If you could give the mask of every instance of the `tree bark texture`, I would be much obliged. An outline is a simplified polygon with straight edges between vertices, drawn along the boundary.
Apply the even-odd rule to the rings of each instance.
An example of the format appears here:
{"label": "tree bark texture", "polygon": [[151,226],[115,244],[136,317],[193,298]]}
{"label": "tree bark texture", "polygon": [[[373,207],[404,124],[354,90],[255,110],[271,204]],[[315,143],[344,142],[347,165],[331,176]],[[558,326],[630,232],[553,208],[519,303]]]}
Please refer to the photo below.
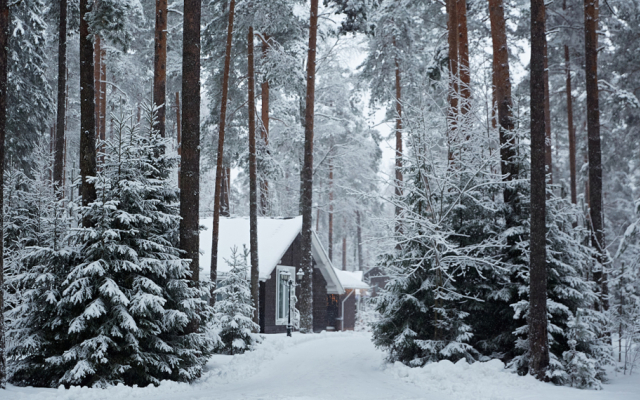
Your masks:
{"label": "tree bark texture", "polygon": [[565,44],[564,48],[565,60],[566,84],[567,112],[568,131],[569,139],[569,153],[570,175],[570,179],[571,201],[573,204],[577,204],[577,193],[576,148],[576,142],[575,129],[573,121],[572,83],[571,80],[571,68],[569,47]]}
{"label": "tree bark texture", "polygon": [[[101,47],[101,37],[97,33],[94,37],[94,82],[94,103],[96,131],[96,139],[100,139],[100,121],[101,99],[101,94],[100,90],[101,86],[100,82],[101,66],[101,58],[102,54]],[[98,3],[96,2],[94,5]]]}
{"label": "tree bark texture", "polygon": [[[180,158],[182,153],[181,148],[182,141],[181,130],[181,120],[180,97],[180,93],[176,91],[175,95],[176,109],[176,117],[177,149],[177,153]],[[181,169],[178,165],[178,188],[181,189]]]}
{"label": "tree bark texture", "polygon": [[[219,227],[222,181],[225,130],[229,82],[229,73],[230,69],[235,5],[235,0],[230,0],[229,7],[228,26],[223,77],[222,93],[217,152],[216,178],[215,182],[212,239],[211,263],[210,276],[211,282],[216,282],[217,276],[218,243],[219,239]],[[210,302],[212,306],[215,302],[215,296],[212,295]]]}
{"label": "tree bark texture", "polygon": [[304,273],[301,284],[299,307],[301,316],[300,327],[301,331],[309,333],[313,332],[313,289],[312,285],[313,275],[313,264],[311,247],[312,241],[312,212],[313,190],[313,148],[314,126],[315,83],[318,16],[318,0],[311,0],[310,9],[309,44],[308,50],[306,79],[307,87],[305,99],[305,136],[303,168],[301,172],[301,209],[303,218],[301,248],[301,267]]}
{"label": "tree bark texture", "polygon": [[253,322],[259,325],[259,274],[258,241],[258,230],[257,171],[256,148],[256,114],[255,91],[254,50],[254,31],[251,25],[248,31],[248,88],[249,146],[250,204],[249,202],[250,214],[250,255],[251,263],[250,282],[251,286],[250,289],[254,307]]}
{"label": "tree bark texture", "polygon": [[[80,93],[81,111],[80,158],[81,188],[82,205],[86,206],[96,200],[96,190],[94,184],[87,181],[87,177],[96,177],[96,120],[94,74],[93,56],[94,52],[93,44],[89,34],[89,26],[85,18],[92,7],[88,0],[80,0],[80,25],[79,29],[80,35]],[[86,228],[91,225],[90,215],[85,215],[83,224]]]}
{"label": "tree bark texture", "polygon": [[221,198],[220,209],[220,215],[226,217],[230,217],[230,200],[229,196],[230,186],[230,167],[223,167],[222,170]]}
{"label": "tree bark texture", "polygon": [[450,79],[449,84],[450,85],[448,98],[449,102],[448,116],[449,122],[448,132],[449,160],[453,160],[453,145],[457,124],[457,116],[459,97],[459,84],[458,39],[458,29],[457,6],[456,0],[446,0],[446,8],[448,16],[447,26],[448,30],[448,51]]}
{"label": "tree bark texture", "polygon": [[547,332],[547,281],[546,258],[546,228],[545,224],[546,210],[545,139],[545,108],[544,87],[545,73],[544,50],[546,46],[545,25],[545,9],[544,0],[531,0],[531,88],[531,210],[530,255],[530,303],[528,320],[530,353],[531,360],[530,367],[530,373],[543,381],[549,364],[549,350]]}
{"label": "tree bark texture", "polygon": [[166,71],[167,49],[167,0],[156,0],[155,26],[154,53],[154,71],[153,94],[153,102],[155,107],[158,107],[157,114],[157,128],[161,137],[165,138],[166,132]]}
{"label": "tree bark texture", "polygon": [[544,52],[544,102],[545,124],[545,143],[546,147],[545,154],[545,162],[549,184],[553,184],[553,173],[552,148],[550,110],[550,93],[549,80],[548,57],[548,47],[545,43]]}
{"label": "tree bark texture", "polygon": [[[200,42],[201,0],[185,0],[184,7],[182,80],[182,104],[183,108],[182,123],[182,132],[181,169],[180,213],[181,217],[180,226],[180,247],[184,252],[185,258],[190,259],[191,279],[196,285],[199,280],[199,189],[200,155]],[[198,329],[198,322],[192,321],[189,328],[194,332]]]}
{"label": "tree bark texture", "polygon": [[608,309],[606,275],[602,269],[605,259],[605,239],[603,221],[602,174],[600,127],[599,100],[597,66],[597,34],[599,15],[599,5],[598,0],[584,0],[585,14],[585,64],[587,100],[587,117],[589,184],[590,214],[592,230],[592,244],[600,256],[598,260],[601,268],[594,271],[593,277],[601,288],[601,301],[604,309]]}
{"label": "tree bark texture", "polygon": [[[266,78],[261,85],[261,95],[262,99],[261,108],[261,116],[262,126],[260,131],[261,133],[261,137],[264,141],[265,146],[268,150],[269,140],[269,100],[270,88],[268,80]],[[266,177],[264,177],[261,183],[260,198],[261,215],[269,215],[270,211],[269,202],[269,183]],[[269,43],[269,36],[265,34],[263,35],[262,52],[262,57],[266,60]]]}
{"label": "tree bark texture", "polygon": [[[6,131],[7,113],[7,94],[8,72],[8,49],[10,34],[10,17],[9,13],[8,0],[0,0],[0,173],[4,178],[5,154],[5,148],[4,144]],[[0,389],[6,389],[7,373],[5,335],[5,318],[0,318]],[[3,257],[0,257],[0,288],[4,288],[4,268]],[[0,290],[0,310],[4,310],[4,290]],[[2,189],[0,191],[0,210],[3,210],[3,202],[4,198]],[[3,226],[3,213],[0,213],[0,230]],[[3,241],[0,239],[0,254],[3,254]]]}
{"label": "tree bark texture", "polygon": [[357,241],[358,263],[358,269],[359,271],[363,271],[363,256],[362,249],[363,251],[362,238],[361,211],[356,211],[357,234]]}
{"label": "tree bark texture", "polygon": [[[516,153],[515,140],[512,134],[514,127],[512,112],[512,94],[510,78],[508,46],[507,39],[503,0],[489,0],[489,6],[493,51],[493,73],[494,93],[499,125],[501,165],[501,171],[506,181],[513,180],[518,174],[517,164],[515,160]],[[504,203],[510,203],[515,194],[512,189],[505,188],[503,195]]]}
{"label": "tree bark texture", "polygon": [[[400,64],[396,55],[395,62],[395,102],[396,110],[395,137],[396,141],[395,164],[395,195],[398,199],[402,196],[403,190],[402,191],[403,175],[402,170],[403,162],[402,158],[403,152],[402,129],[402,113],[401,78]],[[400,205],[397,205],[395,209],[396,218],[398,217],[401,211]],[[396,231],[400,233],[401,225],[398,218],[396,221]]]}
{"label": "tree bark texture", "polygon": [[333,237],[334,207],[333,200],[334,202],[333,180],[334,176],[333,171],[333,161],[330,157],[328,166],[329,170],[329,201],[328,224],[328,252],[329,260],[333,262]]}
{"label": "tree bark texture", "polygon": [[342,270],[346,271],[347,269],[347,240],[346,231],[343,236],[342,245]]}
{"label": "tree bark texture", "polygon": [[[106,111],[107,98],[106,81],[106,51],[103,46],[101,49],[100,77],[99,79],[100,83],[99,89],[100,91],[100,106],[99,115],[100,117],[98,126],[99,130],[99,137],[101,141],[106,141],[106,122],[107,118]],[[105,149],[103,144],[102,149],[103,153]]]}
{"label": "tree bark texture", "polygon": [[58,77],[57,100],[57,129],[55,137],[55,150],[53,176],[54,188],[59,191],[58,193],[61,197],[64,196],[63,190],[59,190],[64,187],[64,156],[65,134],[66,94],[66,57],[67,35],[67,0],[60,0],[59,34],[58,53]]}
{"label": "tree bark texture", "polygon": [[467,100],[470,98],[470,70],[469,55],[468,40],[466,8],[466,0],[456,0],[456,14],[458,25],[457,34],[458,32],[458,53],[459,61],[458,65],[460,77],[460,94],[463,100],[461,112],[464,113],[468,112],[469,105]]}

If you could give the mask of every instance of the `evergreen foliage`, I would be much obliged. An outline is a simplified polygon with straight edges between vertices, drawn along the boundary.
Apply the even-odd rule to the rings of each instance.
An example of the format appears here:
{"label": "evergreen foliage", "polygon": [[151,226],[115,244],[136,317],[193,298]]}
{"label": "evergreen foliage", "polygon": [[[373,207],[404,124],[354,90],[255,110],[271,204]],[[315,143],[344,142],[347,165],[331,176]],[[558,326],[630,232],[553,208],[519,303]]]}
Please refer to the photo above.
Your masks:
{"label": "evergreen foliage", "polygon": [[219,280],[219,285],[213,294],[219,297],[214,306],[215,320],[215,327],[221,339],[221,343],[217,350],[224,354],[240,354],[252,348],[263,340],[259,333],[260,326],[253,322],[252,317],[255,311],[250,292],[250,286],[248,278],[249,270],[247,263],[248,251],[245,246],[242,253],[239,253],[237,247],[233,247],[230,260],[225,260],[230,267],[230,271]]}
{"label": "evergreen foliage", "polygon": [[[526,319],[529,306],[528,298],[529,286],[528,259],[529,245],[528,146],[522,130],[515,131],[520,177],[504,182],[496,169],[498,152],[482,154],[491,143],[484,142],[482,128],[463,115],[447,123],[454,125],[457,133],[448,150],[440,145],[447,139],[439,136],[452,133],[442,128],[446,123],[434,101],[426,100],[419,105],[423,113],[420,118],[406,118],[410,150],[403,158],[405,179],[403,196],[392,201],[401,206],[401,230],[396,233],[398,244],[396,250],[382,257],[379,264],[392,277],[376,304],[382,318],[374,324],[374,343],[387,351],[389,360],[415,366],[444,359],[455,361],[463,357],[470,361],[500,358],[521,374],[528,373],[530,359]],[[606,343],[607,317],[600,309],[595,284],[587,279],[594,266],[594,252],[588,245],[589,233],[585,226],[582,210],[550,191],[547,204],[548,325],[551,359],[548,378],[558,384],[597,388],[605,378],[604,366],[611,362],[611,352]],[[501,190],[511,187],[516,194],[508,205],[502,202]],[[478,112],[471,102],[469,113]],[[411,115],[420,115],[416,110],[408,109]]]}
{"label": "evergreen foliage", "polygon": [[[58,260],[72,253],[76,261],[65,260],[70,270],[57,285],[57,298],[48,297],[53,312],[48,315],[48,323],[65,332],[55,337],[55,342],[47,344],[46,362],[38,364],[33,362],[27,367],[38,371],[25,376],[15,375],[16,384],[30,384],[29,377],[38,376],[40,385],[57,386],[61,384],[105,387],[110,384],[144,385],[157,384],[163,379],[191,381],[201,375],[203,367],[216,342],[214,337],[204,332],[184,333],[191,320],[199,320],[203,325],[212,318],[212,311],[203,298],[208,289],[192,286],[189,279],[189,260],[182,259],[176,245],[178,218],[177,191],[167,180],[176,160],[163,152],[166,142],[154,131],[155,110],[145,106],[146,128],[141,131],[133,122],[133,115],[115,118],[115,137],[102,144],[104,161],[95,180],[99,198],[82,210],[82,214],[89,217],[94,225],[71,230],[67,240],[72,249],[64,251],[56,259],[54,249],[38,251],[45,269],[54,269]],[[36,304],[25,303],[23,321],[41,316]],[[28,356],[37,360],[45,357],[36,350]],[[34,296],[32,301],[44,301],[41,296]]]}
{"label": "evergreen foliage", "polygon": [[35,163],[31,174],[33,178],[22,177],[10,172],[8,182],[11,202],[10,209],[19,211],[23,218],[10,214],[7,232],[11,235],[10,262],[6,264],[9,270],[7,283],[15,297],[10,309],[7,314],[11,323],[8,330],[8,357],[13,360],[11,382],[20,385],[45,386],[57,386],[58,382],[53,377],[65,372],[47,362],[48,358],[56,355],[59,345],[66,342],[66,327],[63,320],[64,311],[57,308],[62,295],[61,288],[71,265],[77,263],[77,254],[65,240],[70,221],[64,202],[55,192],[51,181],[52,159],[48,151],[49,143],[43,140],[34,151]]}
{"label": "evergreen foliage", "polygon": [[17,1],[11,8],[11,21],[9,47],[9,63],[7,95],[7,117],[5,145],[5,162],[18,166],[24,173],[31,174],[33,158],[31,153],[47,130],[47,122],[53,110],[52,86],[49,82],[47,65],[49,58],[47,52],[47,24],[43,16],[47,7],[45,0]]}

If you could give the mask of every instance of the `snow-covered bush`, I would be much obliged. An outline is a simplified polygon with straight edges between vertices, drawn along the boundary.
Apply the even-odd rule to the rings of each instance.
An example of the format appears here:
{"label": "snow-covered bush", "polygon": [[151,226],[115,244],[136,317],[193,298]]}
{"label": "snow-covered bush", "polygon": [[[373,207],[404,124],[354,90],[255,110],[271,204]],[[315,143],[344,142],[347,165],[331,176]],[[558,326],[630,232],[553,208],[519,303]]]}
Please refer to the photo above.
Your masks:
{"label": "snow-covered bush", "polygon": [[251,320],[256,309],[252,303],[248,273],[247,257],[249,253],[245,246],[243,253],[239,253],[237,247],[232,247],[231,260],[225,260],[231,268],[221,281],[213,294],[220,298],[216,301],[214,308],[216,328],[221,341],[218,351],[224,354],[240,354],[252,349],[257,344],[263,340],[259,332],[260,327]]}

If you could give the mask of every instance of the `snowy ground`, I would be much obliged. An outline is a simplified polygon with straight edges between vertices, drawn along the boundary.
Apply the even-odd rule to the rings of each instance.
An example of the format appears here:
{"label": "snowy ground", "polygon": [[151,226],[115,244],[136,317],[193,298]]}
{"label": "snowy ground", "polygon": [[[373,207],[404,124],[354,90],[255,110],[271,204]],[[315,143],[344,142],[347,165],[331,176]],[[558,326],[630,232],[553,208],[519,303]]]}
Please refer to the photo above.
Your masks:
{"label": "snowy ground", "polygon": [[603,391],[589,391],[556,386],[539,382],[530,377],[520,377],[505,371],[499,361],[473,364],[442,362],[413,370],[399,364],[389,365],[383,364],[383,354],[375,349],[366,333],[323,333],[314,335],[294,335],[293,339],[281,335],[268,335],[266,341],[256,351],[239,356],[214,356],[208,365],[208,373],[192,385],[166,382],[158,387],[132,388],[121,386],[105,390],[81,388],[63,389],[46,389],[9,387],[7,391],[0,391],[0,399],[23,400],[59,399],[64,400],[122,400],[129,399],[152,400],[178,399],[182,400],[201,399],[260,399],[264,400],[283,399],[364,399],[369,400],[384,399],[475,400],[530,399],[559,400],[640,400],[640,373],[630,376],[611,376],[611,383],[604,385]]}

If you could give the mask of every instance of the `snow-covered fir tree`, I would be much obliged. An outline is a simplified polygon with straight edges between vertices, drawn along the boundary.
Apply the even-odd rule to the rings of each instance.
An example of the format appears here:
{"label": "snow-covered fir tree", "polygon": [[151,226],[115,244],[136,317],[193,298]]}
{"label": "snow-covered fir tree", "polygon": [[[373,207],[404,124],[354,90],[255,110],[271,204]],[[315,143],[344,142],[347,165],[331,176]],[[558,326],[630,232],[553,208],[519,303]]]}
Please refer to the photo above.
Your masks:
{"label": "snow-covered fir tree", "polygon": [[[486,136],[467,133],[467,139],[455,143],[457,159],[449,157],[450,148],[441,145],[447,142],[446,120],[444,115],[427,110],[438,110],[436,103],[425,97],[422,104],[426,112],[421,114],[417,109],[406,109],[415,119],[404,118],[410,149],[403,158],[404,192],[402,196],[391,200],[401,209],[398,219],[401,227],[396,230],[397,247],[394,251],[382,257],[380,264],[392,278],[377,300],[377,310],[382,316],[374,325],[374,343],[388,352],[388,359],[415,366],[444,359],[455,360],[464,358],[470,361],[478,358],[479,352],[469,344],[473,334],[473,327],[468,322],[470,303],[483,301],[475,285],[464,285],[497,269],[496,245],[488,235],[493,224],[483,223],[490,220],[494,209],[491,195],[501,178],[490,169],[492,157],[478,153]],[[435,86],[446,92],[437,82],[431,82]]]}
{"label": "snow-covered fir tree", "polygon": [[[14,306],[7,314],[10,323],[8,331],[8,357],[13,360],[11,381],[17,385],[54,386],[58,384],[54,377],[65,372],[48,363],[48,358],[57,354],[56,348],[66,342],[67,328],[63,322],[64,311],[59,309],[58,305],[62,295],[61,289],[71,266],[77,262],[77,254],[73,247],[68,246],[66,235],[71,221],[60,192],[55,193],[51,179],[52,161],[48,141],[42,140],[35,150],[34,166],[31,172],[32,178],[24,178],[22,185],[17,187],[14,179],[8,180],[13,190],[11,198],[14,203],[11,207],[23,213],[28,222],[21,225],[18,242],[12,246],[10,267],[11,273],[7,282],[17,296]],[[11,227],[16,228],[14,221]]]}
{"label": "snow-covered fir tree", "polygon": [[220,337],[221,343],[217,350],[224,354],[240,354],[252,349],[256,344],[261,342],[262,338],[259,333],[260,327],[252,321],[255,308],[252,302],[248,277],[249,269],[247,262],[249,253],[245,246],[241,253],[235,246],[231,251],[231,259],[225,260],[231,269],[219,281],[219,286],[213,294],[219,297],[214,306],[215,320],[215,329]]}
{"label": "snow-covered fir tree", "polygon": [[175,158],[165,155],[165,140],[154,131],[155,110],[145,106],[145,128],[141,130],[132,115],[115,117],[115,138],[99,145],[104,149],[104,161],[95,180],[99,199],[82,209],[82,214],[90,217],[91,225],[72,230],[68,238],[77,259],[59,287],[60,298],[55,300],[55,312],[48,317],[67,334],[57,336],[54,344],[49,344],[46,362],[38,366],[38,373],[50,386],[69,385],[103,386],[118,383],[143,385],[157,384],[163,379],[190,381],[200,376],[203,366],[217,341],[205,332],[184,333],[191,321],[199,321],[203,327],[213,314],[203,297],[208,289],[191,286],[189,279],[189,260],[182,259],[176,245],[178,220],[177,191],[169,181],[169,175],[176,162]]}

